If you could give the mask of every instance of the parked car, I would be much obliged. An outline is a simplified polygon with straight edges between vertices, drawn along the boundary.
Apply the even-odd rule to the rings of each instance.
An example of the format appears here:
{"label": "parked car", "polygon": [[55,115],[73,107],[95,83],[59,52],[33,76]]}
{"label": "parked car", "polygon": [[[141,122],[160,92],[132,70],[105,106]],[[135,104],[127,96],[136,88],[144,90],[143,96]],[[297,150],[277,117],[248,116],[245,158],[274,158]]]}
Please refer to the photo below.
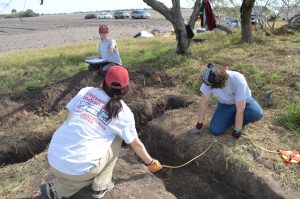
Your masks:
{"label": "parked car", "polygon": [[132,18],[133,19],[149,19],[151,17],[150,13],[147,12],[142,10],[135,10],[134,12],[133,10],[131,14]]}
{"label": "parked car", "polygon": [[96,19],[98,17],[94,14],[87,14],[85,17],[85,19]]}
{"label": "parked car", "polygon": [[99,19],[112,19],[112,15],[108,13],[105,12],[101,12],[97,17]]}
{"label": "parked car", "polygon": [[125,19],[130,17],[130,14],[128,12],[122,11],[115,11],[114,14],[114,18],[117,19]]}

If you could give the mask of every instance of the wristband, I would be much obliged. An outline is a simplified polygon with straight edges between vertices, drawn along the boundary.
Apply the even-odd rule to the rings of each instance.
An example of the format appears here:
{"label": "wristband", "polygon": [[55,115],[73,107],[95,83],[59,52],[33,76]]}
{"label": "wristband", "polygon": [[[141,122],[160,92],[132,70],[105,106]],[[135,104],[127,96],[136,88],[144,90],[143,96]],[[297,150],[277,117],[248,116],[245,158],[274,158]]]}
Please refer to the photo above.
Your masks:
{"label": "wristband", "polygon": [[240,128],[234,128],[235,131],[239,133],[243,130]]}
{"label": "wristband", "polygon": [[153,164],[154,163],[154,159],[152,158],[151,162],[149,164],[145,163],[143,163],[147,166],[149,166]]}
{"label": "wristband", "polygon": [[201,129],[203,127],[203,123],[201,123],[197,122],[196,127],[197,129]]}

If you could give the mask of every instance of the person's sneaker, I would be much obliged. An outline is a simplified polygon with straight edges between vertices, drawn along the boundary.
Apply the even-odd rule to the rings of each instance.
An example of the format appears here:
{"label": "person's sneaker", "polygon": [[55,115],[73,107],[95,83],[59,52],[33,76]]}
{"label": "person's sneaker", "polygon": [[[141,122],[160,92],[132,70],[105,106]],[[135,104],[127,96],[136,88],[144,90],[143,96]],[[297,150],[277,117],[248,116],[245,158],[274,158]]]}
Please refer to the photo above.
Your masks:
{"label": "person's sneaker", "polygon": [[104,189],[98,190],[92,190],[92,197],[95,198],[99,199],[104,197],[107,192],[111,190],[114,186],[114,184],[112,181],[111,183],[107,185]]}
{"label": "person's sneaker", "polygon": [[46,182],[46,183],[40,186],[41,196],[42,199],[59,199],[59,197],[55,189],[54,184],[50,182]]}

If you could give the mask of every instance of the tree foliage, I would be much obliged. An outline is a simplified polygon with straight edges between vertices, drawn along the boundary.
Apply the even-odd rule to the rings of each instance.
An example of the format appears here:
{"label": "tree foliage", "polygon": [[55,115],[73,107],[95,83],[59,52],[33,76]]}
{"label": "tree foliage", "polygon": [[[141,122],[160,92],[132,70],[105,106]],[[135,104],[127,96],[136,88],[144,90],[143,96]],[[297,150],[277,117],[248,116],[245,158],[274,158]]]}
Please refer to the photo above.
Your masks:
{"label": "tree foliage", "polygon": [[23,11],[19,12],[18,16],[19,14],[19,17],[32,17],[39,16],[39,14],[34,12],[33,10],[29,9],[27,9],[24,13]]}

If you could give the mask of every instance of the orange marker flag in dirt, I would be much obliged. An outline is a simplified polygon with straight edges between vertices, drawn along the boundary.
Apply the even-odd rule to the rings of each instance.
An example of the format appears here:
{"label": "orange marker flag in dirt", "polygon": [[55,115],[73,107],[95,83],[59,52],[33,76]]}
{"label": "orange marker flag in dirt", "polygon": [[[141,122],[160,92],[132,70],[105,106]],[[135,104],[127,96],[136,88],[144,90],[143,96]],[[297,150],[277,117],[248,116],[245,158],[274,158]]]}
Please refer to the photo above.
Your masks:
{"label": "orange marker flag in dirt", "polygon": [[23,116],[27,118],[29,115],[29,114],[24,108],[22,111]]}
{"label": "orange marker flag in dirt", "polygon": [[161,83],[161,78],[158,74],[155,79],[155,81]]}
{"label": "orange marker flag in dirt", "polygon": [[9,177],[12,178],[16,177],[16,172],[13,172],[9,174]]}

